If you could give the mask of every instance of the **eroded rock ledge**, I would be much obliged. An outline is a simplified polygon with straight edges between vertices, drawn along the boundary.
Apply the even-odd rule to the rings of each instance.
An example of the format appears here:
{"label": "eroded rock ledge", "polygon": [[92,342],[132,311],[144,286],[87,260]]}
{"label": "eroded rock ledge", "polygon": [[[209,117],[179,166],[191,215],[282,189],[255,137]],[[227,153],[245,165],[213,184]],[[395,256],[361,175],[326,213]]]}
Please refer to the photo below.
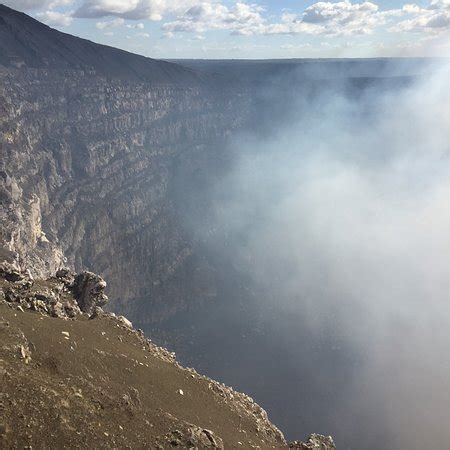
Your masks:
{"label": "eroded rock ledge", "polygon": [[[174,354],[156,345],[124,317],[102,311],[107,301],[104,291],[106,284],[102,278],[91,272],[74,273],[66,269],[58,270],[55,275],[46,279],[36,279],[8,262],[0,264],[0,352],[3,408],[0,426],[0,440],[7,448],[27,445],[32,447],[63,445],[67,448],[83,447],[82,439],[90,439],[95,448],[117,446],[128,448],[145,445],[154,448],[282,448],[335,450],[333,439],[312,434],[307,442],[296,441],[288,444],[283,435],[269,420],[265,411],[249,397],[177,363]],[[76,432],[81,423],[84,427],[83,438]],[[113,407],[114,415],[106,409]]]}
{"label": "eroded rock ledge", "polygon": [[108,302],[108,298],[105,294],[106,282],[99,276],[87,270],[77,274],[67,269],[61,269],[56,272],[55,276],[44,279],[34,279],[29,271],[23,272],[17,267],[4,261],[0,266],[0,276],[9,283],[3,286],[3,292],[4,298],[7,302],[15,304],[22,309],[34,310],[55,317],[72,319],[84,313],[91,317]]}

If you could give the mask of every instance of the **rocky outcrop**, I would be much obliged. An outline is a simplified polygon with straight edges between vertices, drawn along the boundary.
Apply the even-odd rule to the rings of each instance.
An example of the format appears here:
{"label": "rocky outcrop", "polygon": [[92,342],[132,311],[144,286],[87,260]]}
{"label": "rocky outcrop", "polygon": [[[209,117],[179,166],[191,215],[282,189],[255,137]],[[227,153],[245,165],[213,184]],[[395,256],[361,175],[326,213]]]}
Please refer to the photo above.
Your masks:
{"label": "rocky outcrop", "polygon": [[84,313],[90,316],[99,315],[99,309],[107,303],[108,299],[104,292],[106,284],[102,278],[90,272],[83,272],[77,275],[66,269],[60,269],[55,276],[44,279],[35,279],[29,271],[23,272],[18,268],[4,261],[0,266],[0,279],[1,295],[5,301],[22,310],[33,310],[58,318],[72,319]]}
{"label": "rocky outcrop", "polygon": [[317,434],[312,434],[308,439],[308,441],[306,442],[295,441],[289,444],[289,448],[303,450],[333,450],[337,449],[331,436],[325,436]]}
{"label": "rocky outcrop", "polygon": [[108,297],[104,294],[104,290],[106,287],[106,282],[99,276],[91,272],[85,271],[75,276],[73,287],[74,296],[81,310],[91,315],[94,311],[96,307],[103,307],[108,301]]}

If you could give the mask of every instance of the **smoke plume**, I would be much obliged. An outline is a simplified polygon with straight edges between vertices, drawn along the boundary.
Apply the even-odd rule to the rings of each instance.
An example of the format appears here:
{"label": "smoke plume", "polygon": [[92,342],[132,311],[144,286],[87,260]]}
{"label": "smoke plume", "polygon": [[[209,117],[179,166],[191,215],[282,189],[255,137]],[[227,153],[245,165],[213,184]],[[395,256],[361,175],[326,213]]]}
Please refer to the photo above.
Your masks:
{"label": "smoke plume", "polygon": [[[290,359],[289,367],[306,366],[315,360],[310,379],[299,377],[297,384],[319,383],[324,392],[330,391],[330,404],[322,396],[317,414],[323,413],[327,423],[321,423],[320,415],[313,420],[321,432],[335,433],[339,448],[363,449],[386,448],[393,450],[433,448],[447,448],[450,442],[449,412],[450,408],[450,359],[447,354],[450,347],[450,89],[448,67],[434,66],[423,75],[396,88],[385,88],[382,82],[356,89],[345,80],[307,96],[302,88],[294,89],[289,115],[265,132],[237,136],[231,146],[233,166],[212,190],[213,224],[216,245],[219,236],[224,244],[221,251],[233,256],[235,267],[251,279],[260,292],[259,306]],[[282,311],[286,316],[296,318],[301,333],[292,328],[292,322],[274,323],[280,316],[272,311]],[[304,408],[303,404],[290,404],[288,398],[296,395],[280,388],[288,409]],[[273,99],[277,96],[278,80],[271,84]],[[197,223],[199,235],[208,232]],[[345,374],[336,367],[348,365]],[[322,338],[327,350],[319,346]]]}

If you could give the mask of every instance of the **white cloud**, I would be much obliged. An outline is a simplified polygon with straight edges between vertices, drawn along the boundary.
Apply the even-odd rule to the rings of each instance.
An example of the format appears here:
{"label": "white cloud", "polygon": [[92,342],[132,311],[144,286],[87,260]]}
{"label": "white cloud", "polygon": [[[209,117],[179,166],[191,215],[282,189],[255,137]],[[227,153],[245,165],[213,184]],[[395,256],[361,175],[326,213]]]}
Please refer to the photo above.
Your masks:
{"label": "white cloud", "polygon": [[264,8],[256,4],[238,2],[231,6],[227,6],[222,3],[202,2],[177,15],[176,19],[165,23],[163,27],[167,35],[179,32],[203,33],[210,30],[229,30],[232,34],[249,35],[259,34],[272,35],[278,34],[343,36],[372,34],[376,30],[383,27],[391,26],[390,31],[415,31],[419,32],[428,31],[438,32],[444,29],[450,29],[450,0],[432,0],[427,8],[422,8],[415,4],[406,4],[401,7],[382,11],[376,3],[369,1],[354,3],[348,0],[338,2],[322,1],[312,4],[302,12],[283,12],[279,21],[269,21],[264,14]]}
{"label": "white cloud", "polygon": [[70,13],[62,13],[55,11],[48,10],[48,11],[37,13],[36,16],[38,19],[51,26],[56,26],[63,27],[68,26],[72,23],[73,19]]}
{"label": "white cloud", "polygon": [[352,3],[349,1],[341,2],[319,2],[312,5],[305,9],[303,13],[297,15],[293,14],[284,14],[280,23],[270,25],[264,30],[265,34],[312,34],[335,35],[349,35],[368,34],[372,33],[374,29],[382,25],[386,22],[386,14],[379,11],[379,6],[372,2]]}
{"label": "white cloud", "polygon": [[140,29],[144,29],[144,25],[143,23],[140,23],[136,24],[127,24],[126,27],[129,28]]}
{"label": "white cloud", "polygon": [[262,16],[263,8],[255,4],[237,3],[231,8],[219,3],[212,4],[207,2],[203,2],[190,8],[184,13],[179,15],[175,21],[169,22],[164,24],[163,29],[167,32],[171,33],[176,32],[188,32],[201,33],[208,30],[230,30],[236,34],[254,34],[261,30],[265,24],[265,20]]}
{"label": "white cloud", "polygon": [[[262,7],[262,0],[192,0],[3,0],[13,8],[25,10],[38,10],[37,18],[51,25],[66,26],[70,24],[73,17],[101,20],[95,23],[99,30],[106,30],[123,25],[130,30],[143,31],[145,27],[145,20],[163,20],[162,29],[165,37],[172,37],[178,33],[191,33],[189,40],[201,40],[208,31],[226,31],[234,35],[279,35],[336,37],[369,35],[378,32],[389,32],[411,38],[410,33],[418,34],[418,40],[425,36],[445,36],[450,29],[450,0],[430,0],[427,6],[410,3],[406,3],[396,8],[382,9],[375,1],[367,0],[320,1],[296,10],[282,10],[279,16],[271,14]],[[355,48],[362,39],[357,40],[353,39],[348,46]],[[74,12],[66,12],[67,5],[73,5]],[[384,40],[374,42],[374,48]],[[341,38],[338,45],[343,46]],[[302,41],[295,44],[304,45]],[[289,51],[288,47],[282,50]]]}
{"label": "white cloud", "polygon": [[96,28],[101,30],[106,29],[114,28],[120,26],[124,24],[125,20],[121,18],[117,18],[109,21],[97,22],[96,24]]}
{"label": "white cloud", "polygon": [[104,0],[84,0],[75,13],[76,16],[82,18],[98,18],[111,15],[133,20],[137,20],[148,19],[157,21],[162,19],[164,15],[184,11],[190,7],[199,3],[199,0]]}
{"label": "white cloud", "polygon": [[403,9],[404,13],[410,16],[408,19],[401,21],[391,28],[390,31],[397,32],[432,33],[436,34],[450,30],[450,0],[432,0],[428,7],[422,8],[415,4],[410,4],[404,5]]}
{"label": "white cloud", "polygon": [[2,3],[15,9],[23,11],[45,9],[53,9],[59,6],[70,5],[75,1],[73,0],[3,0]]}
{"label": "white cloud", "polygon": [[263,15],[264,9],[257,4],[237,3],[232,7],[228,7],[220,3],[202,3],[189,9],[183,14],[179,15],[175,21],[168,22],[163,25],[163,29],[167,32],[192,32],[199,33],[211,30],[229,30],[234,34],[248,35],[257,34],[309,34],[342,35],[369,34],[376,28],[384,24],[391,13],[381,12],[376,4],[368,1],[360,3],[352,3],[347,0],[340,2],[318,2],[308,7],[301,13],[296,14],[291,12],[282,14],[280,21],[269,23]]}
{"label": "white cloud", "polygon": [[334,22],[343,23],[364,20],[369,15],[378,12],[378,6],[371,2],[357,3],[353,4],[348,1],[335,3],[327,2],[319,2],[308,7],[304,12],[302,20],[307,23],[327,23]]}
{"label": "white cloud", "polygon": [[74,2],[74,0],[52,0],[51,2],[50,0],[49,8],[52,9],[62,6],[72,5]]}

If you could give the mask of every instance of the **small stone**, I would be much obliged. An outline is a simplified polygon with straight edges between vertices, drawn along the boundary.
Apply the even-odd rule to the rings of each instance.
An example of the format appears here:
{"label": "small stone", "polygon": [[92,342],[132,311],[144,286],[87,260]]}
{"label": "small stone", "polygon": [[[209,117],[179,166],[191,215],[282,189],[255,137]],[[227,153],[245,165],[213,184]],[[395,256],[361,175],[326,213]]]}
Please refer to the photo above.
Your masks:
{"label": "small stone", "polygon": [[26,364],[28,364],[31,360],[31,353],[28,347],[21,345],[19,348],[20,355]]}
{"label": "small stone", "polygon": [[5,436],[7,433],[7,428],[5,424],[1,423],[0,424],[0,436]]}
{"label": "small stone", "polygon": [[133,327],[132,322],[127,319],[126,317],[122,316],[118,316],[118,318],[117,318],[121,323],[122,324],[128,328],[132,329]]}
{"label": "small stone", "polygon": [[178,392],[180,395],[184,395],[184,393],[182,389],[179,389]]}
{"label": "small stone", "polygon": [[101,317],[105,315],[105,313],[101,307],[99,306],[95,306],[93,309],[92,313],[91,313],[89,318],[91,319],[95,319]]}

